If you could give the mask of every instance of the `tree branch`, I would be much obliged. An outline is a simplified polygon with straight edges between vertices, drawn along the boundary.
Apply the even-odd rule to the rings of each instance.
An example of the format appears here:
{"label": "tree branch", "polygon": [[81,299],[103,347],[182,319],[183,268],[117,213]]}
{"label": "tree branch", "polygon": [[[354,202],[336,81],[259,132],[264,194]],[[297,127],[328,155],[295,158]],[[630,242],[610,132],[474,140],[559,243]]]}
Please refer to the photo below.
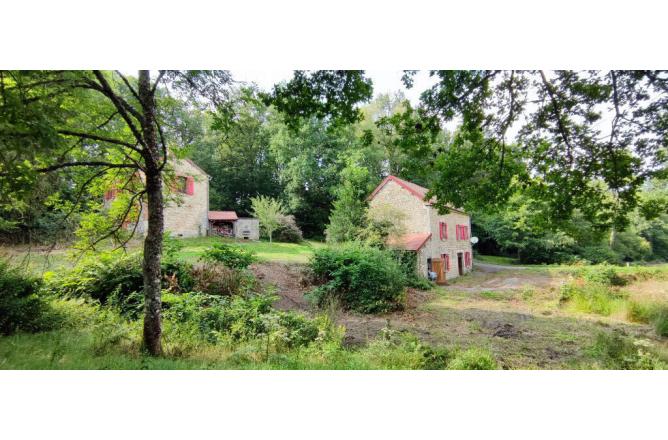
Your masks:
{"label": "tree branch", "polygon": [[129,111],[140,123],[143,119],[142,115],[115,93],[102,73],[95,69],[94,73],[100,84],[101,89],[98,89],[109,98],[115,106],[139,143],[145,147],[144,140],[140,132],[132,121],[128,113]]}
{"label": "tree branch", "polygon": [[110,168],[124,168],[133,169],[137,168],[133,165],[127,164],[122,164],[112,163],[101,161],[84,161],[82,162],[68,162],[54,165],[47,167],[36,169],[35,171],[42,173],[54,171],[60,169],[69,167],[84,166],[102,166]]}
{"label": "tree branch", "polygon": [[79,137],[80,138],[94,140],[113,144],[122,146],[131,149],[136,152],[141,153],[140,149],[130,143],[116,139],[98,135],[89,133],[78,132],[67,130],[59,130],[58,133],[69,136]]}
{"label": "tree branch", "polygon": [[552,105],[554,117],[556,118],[558,130],[568,149],[568,154],[569,164],[572,166],[574,158],[572,154],[573,148],[569,140],[568,133],[563,121],[559,104],[556,98],[556,91],[553,86],[546,77],[544,71],[540,70],[540,73],[542,81],[550,98]]}

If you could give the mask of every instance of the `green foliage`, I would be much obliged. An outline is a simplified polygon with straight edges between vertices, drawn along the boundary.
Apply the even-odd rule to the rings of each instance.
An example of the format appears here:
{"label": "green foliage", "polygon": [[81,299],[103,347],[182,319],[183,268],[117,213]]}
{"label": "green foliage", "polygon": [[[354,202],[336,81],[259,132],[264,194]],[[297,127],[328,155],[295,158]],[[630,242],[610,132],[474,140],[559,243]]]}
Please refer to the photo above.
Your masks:
{"label": "green foliage", "polygon": [[396,249],[390,251],[401,268],[406,278],[407,286],[423,290],[430,290],[434,284],[424,277],[418,275],[417,270],[417,254],[414,252]]}
{"label": "green foliage", "polygon": [[[637,191],[647,178],[664,172],[668,94],[663,86],[665,71],[536,71],[444,70],[430,72],[438,81],[421,95],[422,106],[428,113],[446,121],[461,118],[464,131],[474,135],[474,146],[479,152],[474,163],[477,169],[495,171],[477,174],[472,170],[461,175],[451,174],[452,179],[441,178],[442,185],[434,191],[440,203],[459,205],[449,188],[491,187],[494,182],[504,182],[504,173],[518,175],[508,168],[504,155],[507,150],[506,140],[508,129],[516,123],[520,124],[518,142],[531,173],[525,184],[535,196],[546,203],[545,215],[553,221],[567,221],[577,207],[591,222],[605,228],[615,225],[620,230],[628,224],[627,216],[639,203]],[[605,111],[614,107],[619,116],[611,128],[601,133],[600,121]],[[503,199],[489,197],[490,206],[496,205]],[[405,78],[407,84],[411,84],[409,71]],[[537,97],[529,103],[525,96]]]}
{"label": "green foliage", "polygon": [[622,335],[618,332],[614,332],[606,333],[602,332],[597,335],[595,343],[589,349],[589,354],[602,363],[602,367],[609,369],[636,370],[645,370],[664,369],[668,368],[668,364],[665,360],[660,358],[652,349],[652,345],[649,341],[641,340],[636,340]]}
{"label": "green foliage", "polygon": [[239,296],[228,298],[197,293],[184,293],[182,294],[165,294],[165,319],[181,324],[194,325],[199,335],[207,341],[212,343],[230,341],[235,343],[251,341],[260,338],[268,338],[273,348],[291,348],[307,345],[315,340],[319,334],[318,323],[294,312],[277,311],[270,306],[276,299],[274,295],[261,294],[244,297]]}
{"label": "green foliage", "polygon": [[627,318],[632,321],[636,322],[652,324],[655,328],[658,335],[663,336],[668,336],[668,304],[664,303],[629,301],[627,312]]}
{"label": "green foliage", "polygon": [[576,280],[568,283],[561,286],[560,291],[561,296],[560,301],[571,305],[577,310],[586,313],[592,313],[607,316],[619,309],[624,305],[623,301],[626,297],[625,293],[608,285],[595,282],[584,282]]}
{"label": "green foliage", "polygon": [[231,245],[223,243],[218,243],[205,251],[201,259],[208,262],[219,262],[232,269],[245,269],[258,260],[257,259],[253,252],[238,246]]}
{"label": "green foliage", "polygon": [[[119,306],[128,302],[127,309],[133,309],[143,297],[143,287],[142,258],[140,254],[133,254],[125,255],[118,252],[102,253],[85,258],[70,271],[57,274],[51,273],[45,276],[46,284],[46,291],[56,296],[69,297],[88,297],[105,304],[111,301],[115,305]],[[167,260],[162,262],[163,286],[179,290],[188,290],[192,288],[193,281],[191,273],[193,267],[186,263],[174,260]]]}
{"label": "green foliage", "polygon": [[254,291],[257,287],[256,281],[252,274],[247,271],[228,267],[222,264],[213,262],[209,262],[192,268],[191,274],[193,279],[192,290],[212,295],[232,296],[245,294]]}
{"label": "green foliage", "polygon": [[39,294],[41,283],[39,279],[27,274],[18,268],[12,267],[5,261],[0,260],[0,334],[6,335],[16,332],[33,332],[46,329],[50,326],[46,317],[48,313],[48,306],[45,301]]}
{"label": "green foliage", "polygon": [[347,165],[341,172],[342,184],[334,190],[336,197],[326,231],[327,241],[331,243],[340,243],[354,240],[359,236],[359,232],[364,226],[366,219],[366,208],[365,199],[374,187],[368,168],[358,165],[359,155],[347,157]]}
{"label": "green foliage", "polygon": [[622,286],[627,284],[627,280],[620,275],[618,271],[614,266],[605,263],[603,264],[581,268],[577,273],[586,281],[592,283],[597,283],[608,286]]}
{"label": "green foliage", "polygon": [[295,243],[299,243],[303,241],[303,235],[301,230],[296,223],[294,216],[290,215],[281,215],[279,218],[279,224],[274,234],[274,239],[279,242]]}
{"label": "green foliage", "polygon": [[319,306],[323,306],[332,301],[337,301],[342,307],[365,313],[378,313],[397,309],[401,307],[406,283],[406,278],[401,267],[389,252],[356,244],[349,244],[339,247],[323,248],[316,251],[309,264],[310,270],[315,281],[320,285],[308,294]]}
{"label": "green foliage", "polygon": [[259,196],[257,197],[251,198],[253,213],[255,217],[259,219],[261,230],[268,236],[270,243],[272,240],[272,234],[280,225],[280,220],[284,213],[284,208],[282,204],[279,200],[264,196]]}
{"label": "green foliage", "polygon": [[372,81],[364,76],[364,71],[346,70],[320,70],[318,71],[295,71],[294,76],[289,82],[275,85],[272,93],[264,97],[266,104],[274,106],[287,117],[287,123],[291,128],[296,129],[305,117],[315,117],[319,119],[330,118],[337,124],[343,124],[357,122],[361,117],[360,111],[354,106],[359,102],[368,101],[372,96]]}
{"label": "green foliage", "polygon": [[183,242],[176,238],[172,237],[170,232],[165,232],[163,235],[163,240],[162,244],[163,248],[163,254],[164,258],[169,259],[174,259],[178,253],[184,246]]}
{"label": "green foliage", "polygon": [[499,368],[494,357],[490,351],[486,349],[478,347],[474,347],[457,353],[448,365],[448,369],[455,370],[494,370]]}

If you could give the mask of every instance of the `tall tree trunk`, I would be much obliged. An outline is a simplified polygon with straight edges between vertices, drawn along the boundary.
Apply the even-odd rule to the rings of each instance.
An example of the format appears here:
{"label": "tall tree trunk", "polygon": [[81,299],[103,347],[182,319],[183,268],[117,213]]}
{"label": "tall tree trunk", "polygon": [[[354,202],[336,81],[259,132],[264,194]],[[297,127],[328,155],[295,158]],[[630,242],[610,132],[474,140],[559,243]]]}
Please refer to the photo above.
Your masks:
{"label": "tall tree trunk", "polygon": [[161,267],[162,241],[164,226],[162,180],[160,165],[161,161],[161,155],[157,140],[155,120],[155,104],[148,71],[139,71],[138,92],[144,112],[142,124],[142,129],[146,152],[145,158],[146,172],[146,192],[148,203],[148,229],[144,244],[143,270],[144,284],[145,311],[143,335],[144,346],[151,355],[158,355],[162,354],[161,337]]}

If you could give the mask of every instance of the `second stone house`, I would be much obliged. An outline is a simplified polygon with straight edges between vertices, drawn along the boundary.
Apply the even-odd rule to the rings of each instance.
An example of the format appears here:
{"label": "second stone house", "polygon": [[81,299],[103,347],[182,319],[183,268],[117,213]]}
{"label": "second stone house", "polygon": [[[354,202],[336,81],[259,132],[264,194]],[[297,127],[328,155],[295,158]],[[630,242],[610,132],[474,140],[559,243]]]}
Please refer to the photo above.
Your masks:
{"label": "second stone house", "polygon": [[434,206],[435,199],[425,200],[429,189],[393,176],[388,176],[378,186],[368,198],[370,210],[394,210],[396,221],[403,223],[397,228],[402,231],[401,235],[390,237],[389,245],[417,253],[417,269],[421,275],[428,276],[429,272],[435,273],[437,282],[442,283],[471,271],[473,265],[470,232],[471,225],[470,216],[461,210],[450,208],[448,214],[440,214]]}
{"label": "second stone house", "polygon": [[[251,218],[237,218],[235,211],[209,211],[209,184],[210,176],[190,159],[172,159],[171,163],[174,173],[174,179],[165,185],[164,230],[176,237],[196,237],[208,235],[215,235],[226,236],[249,240],[259,240],[259,223],[257,219]],[[139,222],[135,225],[134,221],[128,221],[125,225],[126,229],[134,230],[139,236],[145,234],[148,227],[148,218],[146,206],[142,206]],[[112,189],[105,193],[105,206],[109,207],[118,194],[118,190]],[[227,223],[229,223],[229,234],[222,232],[227,232]]]}

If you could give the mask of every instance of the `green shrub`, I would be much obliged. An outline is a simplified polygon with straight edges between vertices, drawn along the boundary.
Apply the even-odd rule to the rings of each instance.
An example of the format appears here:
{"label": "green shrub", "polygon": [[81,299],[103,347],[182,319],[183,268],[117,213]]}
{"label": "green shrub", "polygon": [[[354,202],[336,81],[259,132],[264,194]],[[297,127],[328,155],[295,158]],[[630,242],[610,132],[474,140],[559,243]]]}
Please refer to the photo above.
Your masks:
{"label": "green shrub", "polygon": [[597,283],[609,286],[622,286],[626,284],[626,280],[620,276],[618,272],[614,266],[607,264],[601,264],[595,266],[585,267],[580,270],[582,278],[586,281],[593,283]]}
{"label": "green shrub", "polygon": [[273,240],[281,242],[296,243],[303,241],[303,235],[301,230],[296,223],[294,216],[290,215],[280,215],[278,219],[279,223],[278,228],[273,233]]}
{"label": "green shrub", "polygon": [[175,258],[178,253],[184,246],[183,242],[176,238],[172,237],[170,232],[165,232],[163,235],[163,239],[162,243],[163,249],[163,259],[171,259]]}
{"label": "green shrub", "polygon": [[561,303],[570,303],[575,309],[585,313],[592,313],[607,316],[619,308],[623,306],[623,300],[627,295],[623,292],[606,285],[593,282],[589,283],[572,281],[561,286]]}
{"label": "green shrub", "polygon": [[668,337],[668,307],[664,306],[660,310],[656,316],[653,321],[655,329],[658,335]]}
{"label": "green shrub", "polygon": [[581,247],[577,249],[579,257],[593,264],[607,263],[616,264],[621,263],[621,259],[619,255],[605,243],[601,245],[594,245]]}
{"label": "green shrub", "polygon": [[602,332],[597,334],[595,342],[588,350],[589,354],[601,363],[601,367],[609,369],[638,370],[667,369],[668,365],[664,360],[660,359],[656,353],[652,350],[652,345],[649,341],[637,340],[624,336],[615,331],[608,333]]}
{"label": "green shrub", "polygon": [[238,246],[235,246],[222,243],[218,243],[205,251],[202,260],[208,262],[216,262],[223,263],[225,266],[236,269],[245,269],[257,260],[254,253]]}
{"label": "green shrub", "polygon": [[[70,297],[89,297],[98,301],[103,304],[111,302],[122,310],[130,311],[135,309],[139,304],[143,304],[143,285],[142,262],[141,254],[121,255],[117,253],[104,253],[87,258],[71,270],[58,275],[52,273],[45,277],[47,291],[57,296]],[[193,287],[192,264],[167,259],[162,265],[163,287],[178,291],[189,290]]]}
{"label": "green shrub", "polygon": [[455,370],[493,370],[498,368],[497,362],[489,350],[477,347],[473,347],[464,351],[458,352],[448,365],[448,369]]}
{"label": "green shrub", "polygon": [[433,283],[426,278],[418,275],[417,270],[417,253],[403,250],[392,250],[390,251],[401,268],[406,278],[406,282],[407,286],[423,290],[429,290],[433,287]]}
{"label": "green shrub", "polygon": [[655,303],[651,302],[644,302],[630,301],[628,304],[627,317],[630,321],[651,324],[655,327],[657,334],[661,336],[668,336],[668,304]]}
{"label": "green shrub", "polygon": [[406,278],[401,267],[388,251],[352,244],[339,247],[318,249],[310,261],[310,269],[314,282],[321,284],[307,295],[321,307],[333,301],[337,302],[345,309],[355,310],[364,313],[373,313],[394,310],[401,307],[406,283]]}
{"label": "green shrub", "polygon": [[222,264],[209,262],[193,268],[191,274],[193,279],[192,290],[213,295],[219,295],[230,296],[248,293],[256,289],[257,285],[256,281],[253,275],[247,271],[230,268]]}
{"label": "green shrub", "polygon": [[0,334],[7,335],[19,331],[33,332],[47,329],[50,325],[46,317],[49,311],[48,306],[44,299],[38,295],[41,284],[40,280],[15,267],[10,266],[7,262],[0,260]]}
{"label": "green shrub", "polygon": [[267,340],[274,350],[297,347],[307,345],[315,340],[319,334],[318,322],[307,318],[297,313],[274,310],[271,305],[276,299],[275,295],[261,294],[233,298],[197,293],[188,293],[174,294],[166,292],[163,298],[165,320],[192,326],[203,340],[212,343],[227,341],[236,343],[252,341],[259,338]]}

